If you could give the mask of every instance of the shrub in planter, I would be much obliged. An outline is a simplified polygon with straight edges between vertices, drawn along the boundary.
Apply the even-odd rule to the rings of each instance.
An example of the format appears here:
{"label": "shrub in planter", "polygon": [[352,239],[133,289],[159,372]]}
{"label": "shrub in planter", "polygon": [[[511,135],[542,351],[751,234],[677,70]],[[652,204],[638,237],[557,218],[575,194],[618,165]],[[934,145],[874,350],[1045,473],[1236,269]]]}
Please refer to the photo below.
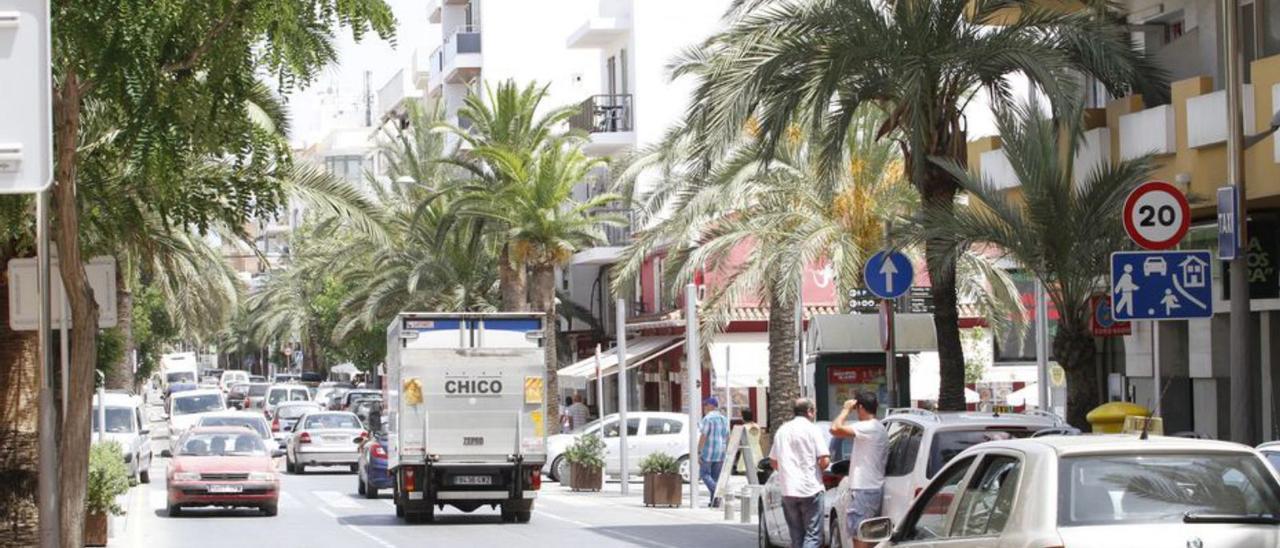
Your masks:
{"label": "shrub in planter", "polygon": [[682,482],[679,472],[679,461],[670,455],[659,452],[648,456],[641,461],[639,467],[644,479],[643,502],[646,506],[664,505],[669,506],[680,506],[682,499],[682,494],[681,490]]}
{"label": "shrub in planter", "polygon": [[120,445],[115,442],[103,442],[92,445],[89,457],[89,469],[86,495],[85,543],[89,546],[106,546],[108,531],[108,516],[123,514],[123,510],[116,502],[116,498],[129,490],[129,474],[123,459]]}
{"label": "shrub in planter", "polygon": [[602,487],[605,450],[605,444],[597,435],[587,434],[578,437],[572,445],[565,451],[565,457],[571,468],[570,478],[571,489],[575,491],[599,491]]}

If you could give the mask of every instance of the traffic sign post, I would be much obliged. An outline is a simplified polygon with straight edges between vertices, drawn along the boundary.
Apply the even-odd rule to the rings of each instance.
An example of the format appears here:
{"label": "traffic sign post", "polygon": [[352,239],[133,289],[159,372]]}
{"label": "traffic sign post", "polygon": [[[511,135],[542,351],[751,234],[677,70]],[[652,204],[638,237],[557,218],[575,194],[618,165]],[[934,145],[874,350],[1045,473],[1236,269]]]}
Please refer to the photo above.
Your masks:
{"label": "traffic sign post", "polygon": [[905,294],[910,290],[914,276],[914,269],[909,259],[899,251],[880,251],[868,259],[864,266],[864,279],[868,289],[875,295],[883,299],[895,299]]}
{"label": "traffic sign post", "polygon": [[1131,239],[1141,247],[1152,250],[1168,249],[1176,245],[1183,237],[1189,228],[1190,218],[1189,204],[1181,191],[1171,184],[1161,181],[1150,181],[1140,185],[1129,194],[1124,205],[1123,216],[1124,225]]}
{"label": "traffic sign post", "polygon": [[1207,251],[1167,251],[1163,252],[1116,252],[1111,255],[1111,285],[1112,315],[1117,320],[1170,320],[1212,317],[1211,253]]}
{"label": "traffic sign post", "polygon": [[1233,186],[1228,186],[1217,189],[1218,259],[1228,261],[1234,260],[1240,252],[1241,242],[1238,219],[1237,206],[1237,188]]}
{"label": "traffic sign post", "polygon": [[49,4],[48,0],[0,0],[0,50],[0,121],[0,194],[31,194],[45,190],[52,181],[52,85]]}

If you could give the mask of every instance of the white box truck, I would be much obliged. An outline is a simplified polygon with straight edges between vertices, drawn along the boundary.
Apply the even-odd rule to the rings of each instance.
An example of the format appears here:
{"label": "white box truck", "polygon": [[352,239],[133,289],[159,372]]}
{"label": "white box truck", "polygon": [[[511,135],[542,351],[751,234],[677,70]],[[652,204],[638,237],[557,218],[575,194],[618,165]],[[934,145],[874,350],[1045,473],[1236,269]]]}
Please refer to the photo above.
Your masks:
{"label": "white box truck", "polygon": [[544,351],[542,347],[543,313],[400,313],[389,326],[384,388],[387,413],[388,469],[395,479],[394,500],[397,516],[412,522],[432,522],[435,510],[449,505],[468,513],[483,506],[500,509],[504,521],[528,522],[541,481],[540,471],[546,459],[546,405]]}

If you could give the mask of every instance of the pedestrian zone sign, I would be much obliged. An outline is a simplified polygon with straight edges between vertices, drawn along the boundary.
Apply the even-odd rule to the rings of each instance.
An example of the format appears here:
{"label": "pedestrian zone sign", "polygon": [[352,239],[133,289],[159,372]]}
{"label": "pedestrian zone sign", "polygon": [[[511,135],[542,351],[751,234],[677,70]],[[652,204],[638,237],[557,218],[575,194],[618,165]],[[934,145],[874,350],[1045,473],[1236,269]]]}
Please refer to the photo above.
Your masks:
{"label": "pedestrian zone sign", "polygon": [[1212,256],[1210,251],[1138,251],[1134,252],[1116,252],[1111,255],[1111,295],[1113,317],[1117,320],[1167,320],[1212,317]]}

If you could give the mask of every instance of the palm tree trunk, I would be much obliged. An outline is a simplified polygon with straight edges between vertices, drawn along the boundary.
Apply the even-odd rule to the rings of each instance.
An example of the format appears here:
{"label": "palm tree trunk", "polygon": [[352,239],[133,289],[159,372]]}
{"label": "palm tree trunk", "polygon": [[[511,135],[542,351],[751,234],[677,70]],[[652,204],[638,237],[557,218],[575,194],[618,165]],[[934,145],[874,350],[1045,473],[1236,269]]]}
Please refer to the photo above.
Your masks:
{"label": "palm tree trunk", "polygon": [[84,266],[79,239],[79,222],[76,191],[78,161],[77,146],[82,107],[81,82],[74,68],[68,68],[55,95],[54,116],[56,155],[55,183],[53,187],[53,208],[57,216],[53,234],[59,249],[59,271],[71,313],[72,324],[69,378],[63,379],[67,391],[60,443],[59,495],[62,502],[59,519],[63,548],[78,548],[84,545],[83,538],[90,435],[91,402],[95,383],[96,344],[98,309]]}
{"label": "palm tree trunk", "polygon": [[513,264],[510,258],[509,245],[503,245],[498,259],[499,267],[499,285],[503,311],[523,311],[527,309],[527,299],[528,285],[524,265]]}
{"label": "palm tree trunk", "polygon": [[775,292],[771,292],[769,304],[769,378],[768,401],[768,427],[770,432],[777,432],[781,425],[793,418],[794,400],[800,397],[799,371],[795,356],[796,352],[796,338],[794,330],[796,302],[781,300]]}
{"label": "palm tree trunk", "polygon": [[116,276],[117,308],[118,312],[117,327],[124,340],[124,351],[120,361],[112,367],[107,376],[107,388],[114,389],[132,389],[134,384],[131,359],[136,348],[132,330],[132,294],[129,285],[127,259],[122,253],[117,262]]}
{"label": "palm tree trunk", "polygon": [[[930,272],[931,286],[930,291],[934,306],[934,323],[940,364],[939,371],[939,394],[938,407],[942,410],[964,410],[965,360],[959,332],[959,316],[956,286],[956,263],[947,259],[954,244],[943,240],[929,240],[925,246],[926,260]],[[931,163],[926,169],[926,179],[922,193],[926,206],[951,211],[954,207],[956,185],[950,175],[936,165]]]}
{"label": "palm tree trunk", "polygon": [[555,266],[549,264],[545,265],[539,264],[532,267],[531,284],[531,300],[533,305],[547,314],[544,323],[544,342],[545,362],[547,370],[545,384],[546,390],[545,399],[547,403],[547,416],[552,420],[559,416],[559,396],[557,372],[559,368],[558,360],[557,327],[558,322],[555,307]]}
{"label": "palm tree trunk", "polygon": [[1087,322],[1076,319],[1069,321],[1064,316],[1060,320],[1053,342],[1054,355],[1065,370],[1067,377],[1067,420],[1071,425],[1086,431],[1089,427],[1086,417],[1087,413],[1101,403],[1098,390],[1095,343]]}

